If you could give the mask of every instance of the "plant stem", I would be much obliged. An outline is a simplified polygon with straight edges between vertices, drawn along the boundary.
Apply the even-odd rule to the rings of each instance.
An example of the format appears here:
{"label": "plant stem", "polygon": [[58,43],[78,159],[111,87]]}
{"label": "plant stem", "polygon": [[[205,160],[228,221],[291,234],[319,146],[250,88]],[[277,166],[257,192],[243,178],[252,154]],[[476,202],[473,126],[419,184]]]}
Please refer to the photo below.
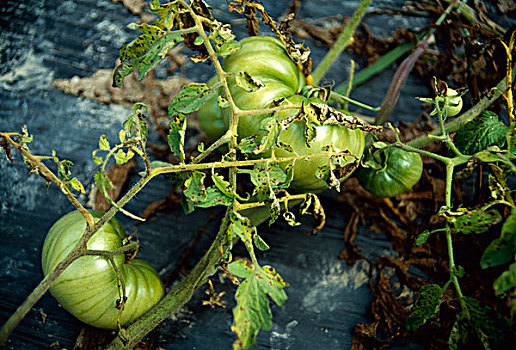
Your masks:
{"label": "plant stem", "polygon": [[[507,87],[507,79],[503,78],[492,91],[491,96],[487,96],[483,98],[474,106],[466,112],[445,125],[445,130],[448,134],[456,131],[463,127],[464,125],[473,120],[485,110],[502,95],[500,91],[505,91]],[[435,136],[441,134],[441,129],[436,129],[428,135],[421,136],[407,143],[407,145],[418,148],[435,141]],[[513,69],[512,76],[514,78],[515,71]]]}
{"label": "plant stem", "polygon": [[316,68],[312,75],[313,81],[313,85],[317,85],[329,68],[346,47],[350,44],[353,38],[353,33],[355,32],[356,28],[362,19],[368,7],[372,0],[362,0],[349,20],[346,26],[339,36],[336,42]]}
{"label": "plant stem", "polygon": [[[250,166],[270,162],[270,159],[266,158],[259,159],[254,159],[235,161],[218,161],[209,163],[193,164],[182,164],[153,168],[150,173],[150,177],[154,177],[158,175],[185,171],[206,170],[214,168],[234,168]],[[328,151],[319,153],[307,155],[298,155],[290,157],[285,157],[275,158],[274,162],[277,163],[290,162],[294,160],[299,160],[317,158],[335,156],[343,156],[350,155],[345,152]]]}
{"label": "plant stem", "polygon": [[155,306],[127,328],[127,341],[126,343],[119,337],[113,340],[107,350],[120,349],[133,349],[140,340],[166,318],[175,312],[191,298],[195,290],[214,272],[222,257],[222,252],[226,252],[228,243],[226,231],[229,225],[229,214],[234,208],[228,207],[227,211],[219,230],[218,234],[207,252],[194,268],[184,279],[171,289],[163,299]]}
{"label": "plant stem", "polygon": [[[346,96],[335,92],[336,91],[331,91],[330,94],[330,99],[338,103],[343,104],[343,105],[348,103],[349,102],[355,105],[368,110],[376,112],[380,110],[380,107],[373,107],[361,102],[357,101]],[[343,108],[346,109],[348,108]]]}

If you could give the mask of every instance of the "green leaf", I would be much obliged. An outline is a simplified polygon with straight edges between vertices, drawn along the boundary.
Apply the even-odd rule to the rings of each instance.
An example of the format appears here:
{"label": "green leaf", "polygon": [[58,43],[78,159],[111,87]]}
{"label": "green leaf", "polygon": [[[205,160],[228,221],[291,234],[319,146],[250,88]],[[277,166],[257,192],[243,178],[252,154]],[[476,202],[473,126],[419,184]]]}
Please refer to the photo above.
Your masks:
{"label": "green leaf", "polygon": [[99,139],[99,143],[98,144],[100,150],[104,151],[108,151],[110,150],[110,146],[106,135],[101,135]]}
{"label": "green leaf", "polygon": [[493,287],[497,294],[501,294],[510,290],[516,287],[516,262],[510,265],[508,270],[504,271],[493,283]]}
{"label": "green leaf", "polygon": [[467,155],[472,155],[478,152],[485,150],[491,145],[495,145],[501,148],[505,147],[506,139],[506,135],[508,131],[508,127],[502,122],[498,120],[498,116],[496,114],[489,111],[483,111],[480,117],[466,124],[456,133],[453,141],[458,150]]}
{"label": "green leaf", "polygon": [[241,47],[241,43],[235,40],[235,36],[231,30],[230,24],[223,24],[215,20],[213,20],[210,26],[212,31],[209,37],[216,51],[219,56],[224,57],[240,49]]}
{"label": "green leaf", "polygon": [[276,118],[274,117],[268,117],[263,119],[260,123],[258,131],[255,135],[242,139],[238,146],[242,153],[248,153],[259,154],[269,150],[274,147],[281,131],[281,128]]}
{"label": "green leaf", "polygon": [[256,233],[255,233],[253,237],[253,242],[256,248],[262,251],[265,251],[270,249],[269,245]]}
{"label": "green leaf", "polygon": [[235,81],[238,86],[244,90],[250,93],[256,91],[261,88],[265,86],[259,79],[255,78],[248,73],[244,71],[242,71],[235,77]]}
{"label": "green leaf", "polygon": [[184,163],[186,157],[184,149],[185,136],[186,132],[187,125],[186,118],[183,114],[176,114],[170,122],[169,125],[169,133],[167,137],[169,147],[171,151],[175,156],[179,157],[181,163]]}
{"label": "green leaf", "polygon": [[510,262],[515,258],[516,250],[516,209],[513,208],[510,215],[506,220],[502,228],[500,236],[491,242],[487,247],[483,253],[480,262],[481,267],[485,269],[490,267],[497,266]]}
{"label": "green leaf", "polygon": [[218,174],[213,171],[212,174],[212,180],[216,188],[222,193],[226,196],[233,199],[236,198],[241,201],[246,201],[250,198],[243,198],[239,195],[232,189],[231,184],[227,181],[226,181],[222,175]]}
{"label": "green leaf", "polygon": [[67,160],[63,160],[57,163],[57,174],[60,181],[66,182],[71,180],[71,173],[70,168],[74,166],[74,165],[71,161]]}
{"label": "green leaf", "polygon": [[272,326],[272,315],[267,295],[279,306],[283,305],[287,298],[284,288],[287,284],[283,280],[270,266],[261,267],[252,265],[248,267],[242,260],[238,260],[228,265],[228,271],[243,279],[236,292],[235,297],[237,303],[233,310],[234,320],[231,329],[237,335],[237,339],[233,345],[233,349],[248,349],[256,344],[256,335],[260,329],[269,330]]}
{"label": "green leaf", "polygon": [[196,111],[208,100],[211,95],[212,90],[206,84],[202,83],[190,83],[181,87],[181,91],[173,98],[168,107],[168,112],[169,118],[171,118],[178,114],[188,114]]}
{"label": "green leaf", "polygon": [[443,290],[441,287],[435,284],[429,284],[420,288],[420,297],[412,309],[412,313],[407,317],[405,325],[407,330],[414,331],[426,323],[428,319],[432,318],[438,311]]}
{"label": "green leaf", "polygon": [[415,245],[419,246],[425,243],[427,243],[426,242],[433,232],[433,231],[428,230],[424,230],[423,232],[419,234],[417,238],[416,237]]}
{"label": "green leaf", "polygon": [[176,32],[170,32],[164,28],[166,25],[164,21],[156,20],[153,25],[143,23],[138,25],[132,24],[130,28],[139,30],[142,34],[136,39],[121,48],[120,53],[121,62],[116,68],[113,75],[113,87],[122,87],[124,78],[138,69],[138,79],[140,80],[152,69],[160,62],[164,59],[168,51],[179,42],[184,40],[182,36]]}
{"label": "green leaf", "polygon": [[225,195],[214,186],[205,187],[204,182],[205,174],[199,171],[194,171],[190,177],[184,182],[184,188],[183,193],[186,199],[186,207],[184,208],[187,213],[193,211],[194,207],[199,207],[206,208],[219,205],[228,206],[232,203],[233,199]]}
{"label": "green leaf", "polygon": [[102,195],[111,203],[112,201],[107,192],[107,190],[111,190],[114,189],[114,186],[110,179],[101,172],[100,171],[96,173],[95,172],[94,179],[95,183],[99,190]]}
{"label": "green leaf", "polygon": [[476,209],[467,212],[469,213],[463,215],[456,218],[454,223],[454,227],[456,230],[465,234],[480,234],[486,232],[492,226],[500,222],[502,218],[501,214],[496,210],[485,211],[482,209]]}
{"label": "green leaf", "polygon": [[[483,345],[484,349],[498,349],[505,344],[506,339],[506,335],[510,335],[511,331],[507,323],[502,316],[490,307],[485,305],[481,305],[479,301],[473,298],[464,297],[464,301],[468,310],[462,310],[458,315],[457,320],[451,332],[449,339],[449,345],[450,349],[457,349],[462,345],[472,345],[472,338],[475,338]],[[462,348],[468,348],[467,346]]]}

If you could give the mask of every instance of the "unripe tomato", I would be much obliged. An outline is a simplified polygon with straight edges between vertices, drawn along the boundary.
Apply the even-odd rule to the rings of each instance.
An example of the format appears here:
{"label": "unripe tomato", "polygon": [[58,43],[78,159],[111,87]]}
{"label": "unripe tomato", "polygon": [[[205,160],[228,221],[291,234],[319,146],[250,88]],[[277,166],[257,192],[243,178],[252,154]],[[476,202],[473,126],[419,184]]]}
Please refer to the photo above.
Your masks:
{"label": "unripe tomato", "polygon": [[[258,36],[245,38],[241,41],[242,47],[235,53],[228,56],[222,63],[223,69],[228,73],[233,73],[237,74],[244,71],[263,84],[264,86],[252,92],[248,92],[237,84],[235,77],[229,76],[228,81],[230,92],[235,103],[241,110],[263,109],[268,108],[273,102],[284,98],[291,103],[298,105],[311,102],[325,103],[321,100],[310,100],[298,94],[305,85],[305,79],[300,69],[290,58],[279,40],[275,38]],[[293,123],[285,130],[280,133],[279,141],[290,145],[298,155],[308,155],[322,152],[322,147],[332,145],[342,151],[347,150],[356,157],[346,157],[347,164],[362,156],[364,145],[364,136],[362,130],[352,130],[340,125],[316,125],[316,136],[308,148],[306,144],[304,132],[304,123],[300,121]],[[328,163],[328,157],[297,161],[294,167],[294,178],[291,184],[291,188],[299,192],[317,192],[327,188],[322,179],[317,179],[315,175],[318,168]],[[198,111],[199,123],[210,139],[214,140],[223,135],[229,127],[229,117],[227,109],[221,110],[217,103],[216,95]],[[238,131],[239,140],[258,133],[261,122],[268,114],[243,116],[239,118]],[[276,157],[288,157],[294,154],[276,146],[275,151]],[[289,110],[278,114],[277,119],[281,120],[290,115],[297,113],[297,110]],[[266,152],[257,156],[264,157],[269,156],[271,152]],[[216,78],[207,84],[213,85]]]}
{"label": "unripe tomato", "polygon": [[[64,308],[84,323],[100,328],[116,329],[119,312],[116,306],[119,295],[116,273],[108,258],[100,256],[82,256],[66,268],[50,288],[50,292]],[[144,261],[136,259],[126,262],[124,253],[120,253],[113,258],[125,284],[127,300],[121,318],[121,325],[130,324],[157,303],[164,296],[164,289],[158,274],[152,266]],[[55,268],[73,248],[79,240],[87,225],[80,211],[73,211],[60,218],[50,229],[45,240],[42,253],[42,267],[45,275]],[[88,241],[87,248],[93,250],[111,251],[122,246],[122,241],[126,237],[124,228],[116,219],[112,218]],[[104,213],[96,211],[90,211],[97,221]]]}
{"label": "unripe tomato", "polygon": [[418,153],[410,152],[397,148],[392,147],[378,150],[371,155],[368,151],[362,163],[370,166],[366,167],[361,166],[357,171],[357,176],[361,185],[368,191],[376,196],[384,198],[393,197],[409,190],[418,182],[422,175],[423,165],[421,157]]}
{"label": "unripe tomato", "polygon": [[[448,98],[448,105],[446,109],[446,113],[447,117],[451,117],[456,115],[460,113],[461,110],[463,105],[463,101],[461,95],[455,90],[447,87],[446,94]],[[439,103],[444,106],[444,97],[440,96],[436,96],[436,102]]]}

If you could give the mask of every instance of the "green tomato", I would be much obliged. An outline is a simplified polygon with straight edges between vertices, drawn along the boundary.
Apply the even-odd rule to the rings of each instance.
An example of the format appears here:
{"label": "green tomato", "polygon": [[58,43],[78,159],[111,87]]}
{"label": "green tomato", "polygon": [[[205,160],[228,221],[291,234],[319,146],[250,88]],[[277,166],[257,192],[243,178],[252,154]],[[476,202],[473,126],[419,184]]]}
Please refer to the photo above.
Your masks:
{"label": "green tomato", "polygon": [[361,185],[368,191],[376,196],[384,198],[393,197],[409,190],[418,182],[422,175],[423,165],[421,157],[418,153],[408,152],[398,148],[377,149],[373,154],[367,151],[361,167],[357,171],[357,176]]}
{"label": "green tomato", "polygon": [[[311,102],[325,103],[317,99],[307,99],[299,94],[305,85],[305,79],[301,71],[295,63],[291,60],[280,41],[276,38],[255,36],[246,38],[241,41],[242,47],[237,52],[226,57],[222,64],[223,69],[228,73],[238,73],[245,71],[264,86],[252,92],[248,92],[238,84],[234,76],[229,75],[227,81],[233,99],[238,108],[244,110],[263,109],[267,108],[274,102],[284,98],[289,102],[298,105]],[[342,126],[322,126],[315,123],[316,137],[308,147],[305,143],[304,122],[294,122],[285,130],[280,133],[279,141],[290,145],[295,153],[302,155],[308,155],[322,152],[322,148],[331,144],[338,149],[350,151],[355,157],[346,157],[347,163],[360,159],[364,148],[364,136],[362,130],[351,130]],[[298,192],[317,192],[327,188],[323,181],[315,176],[317,169],[321,166],[328,164],[328,157],[312,158],[308,161],[303,160],[297,161],[294,167],[294,178],[290,187]],[[217,103],[218,93],[198,110],[199,125],[212,141],[225,134],[229,126],[229,117],[227,109],[222,110]],[[240,140],[258,133],[260,124],[267,114],[242,116],[239,120],[238,129],[238,136]],[[275,150],[276,157],[287,157],[293,154],[277,146]],[[290,110],[278,114],[278,121],[298,112]],[[270,157],[270,152],[265,152],[258,157]],[[207,83],[211,86],[217,81],[216,77]]]}
{"label": "green tomato", "polygon": [[[364,135],[362,130],[354,130],[338,125],[321,125],[311,122],[315,129],[315,138],[307,145],[305,141],[305,122],[301,121],[297,121],[290,124],[287,129],[280,133],[279,140],[282,143],[289,144],[297,155],[309,155],[323,152],[323,148],[331,144],[338,150],[343,151],[347,150],[352,156],[345,156],[344,166],[345,165],[361,159],[365,145]],[[291,189],[300,192],[318,192],[328,188],[322,179],[318,179],[315,175],[318,168],[328,164],[328,157],[321,157],[308,160],[297,160],[294,166],[294,177],[291,183]],[[324,102],[315,98],[308,99],[300,95],[296,95],[288,99],[289,102],[300,105],[303,101],[306,105],[311,102],[322,103]],[[288,157],[293,154],[281,147],[275,147],[275,157]],[[283,119],[293,114],[297,114],[297,110],[290,110],[279,113],[278,119]],[[351,173],[340,179],[342,181],[348,177]]]}
{"label": "green tomato", "polygon": [[[446,108],[447,117],[451,117],[459,114],[463,106],[463,101],[461,95],[455,90],[447,87],[446,94],[448,100],[448,104]],[[442,96],[436,96],[436,102],[443,106],[445,102],[445,98]]]}
{"label": "green tomato", "polygon": [[[108,259],[100,256],[84,256],[76,260],[67,268],[63,272],[50,288],[50,292],[65,309],[83,322],[98,328],[117,329],[117,319],[120,311],[116,307],[117,299],[120,299],[116,272]],[[125,256],[122,252],[113,258],[125,284],[127,300],[121,318],[122,326],[129,324],[135,320],[156,304],[164,296],[164,288],[157,272],[151,265],[141,260],[136,259],[126,262]],[[42,253],[42,267],[45,275],[55,268],[73,248],[78,242],[86,227],[86,223],[80,211],[73,211],[60,218],[50,229],[45,240]],[[109,251],[121,247],[126,236],[124,228],[116,219],[112,218],[87,242],[87,249]],[[97,221],[104,213],[96,211],[90,211]]]}

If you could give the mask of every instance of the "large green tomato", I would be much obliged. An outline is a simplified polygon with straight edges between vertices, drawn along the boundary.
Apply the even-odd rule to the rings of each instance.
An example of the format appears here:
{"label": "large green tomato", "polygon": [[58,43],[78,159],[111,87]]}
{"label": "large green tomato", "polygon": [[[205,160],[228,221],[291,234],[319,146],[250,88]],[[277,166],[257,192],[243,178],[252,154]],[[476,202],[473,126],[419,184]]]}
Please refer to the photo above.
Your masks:
{"label": "large green tomato", "polygon": [[[116,329],[119,312],[116,305],[119,294],[116,272],[108,259],[100,256],[85,256],[76,260],[67,268],[63,272],[50,288],[50,292],[64,308],[84,323],[100,328]],[[164,289],[158,274],[151,265],[141,260],[136,259],[126,262],[125,255],[122,253],[115,256],[114,260],[125,284],[127,298],[121,319],[121,325],[130,324],[157,303],[164,296]],[[79,240],[87,226],[81,212],[73,211],[60,218],[50,229],[45,240],[42,253],[42,266],[46,276],[73,248]],[[116,219],[112,218],[87,242],[87,249],[109,251],[121,247],[126,236],[123,227]],[[90,211],[97,221],[104,213],[96,211]]]}
{"label": "large green tomato", "polygon": [[[242,110],[263,109],[267,108],[275,101],[284,98],[290,103],[298,105],[311,102],[325,103],[321,100],[308,99],[299,95],[305,84],[305,79],[301,71],[295,63],[291,60],[280,41],[276,38],[255,36],[246,38],[241,41],[242,48],[233,54],[229,55],[221,64],[225,72],[237,74],[244,71],[265,85],[254,92],[248,92],[237,84],[235,77],[228,77],[228,85],[235,104]],[[291,145],[295,153],[299,155],[321,154],[323,147],[331,145],[342,151],[347,150],[355,156],[346,157],[345,163],[351,163],[362,157],[364,146],[364,136],[362,130],[352,130],[339,125],[327,125],[323,126],[313,120],[317,135],[308,147],[305,141],[304,122],[293,122],[286,130],[282,131],[279,137],[280,142]],[[328,157],[322,157],[296,161],[294,168],[294,177],[290,187],[296,192],[317,192],[327,188],[323,181],[315,176],[317,169],[321,166],[328,164]],[[215,96],[202,106],[198,113],[200,127],[207,134],[210,139],[215,140],[224,134],[228,128],[229,120],[227,110],[221,110]],[[238,129],[239,140],[254,135],[259,131],[260,124],[267,114],[242,116],[239,120]],[[275,152],[276,157],[288,157],[294,155],[284,149],[276,147]],[[298,112],[294,110],[289,110],[278,114],[278,121]],[[264,157],[269,156],[270,152],[258,155]],[[217,78],[208,83],[213,85]]]}
{"label": "large green tomato", "polygon": [[360,167],[357,171],[357,176],[361,185],[368,191],[377,196],[383,198],[394,197],[409,190],[418,182],[422,175],[423,167],[422,159],[418,153],[410,152],[397,148],[389,148],[385,149],[380,149],[372,153],[367,152],[362,163],[370,167]]}

